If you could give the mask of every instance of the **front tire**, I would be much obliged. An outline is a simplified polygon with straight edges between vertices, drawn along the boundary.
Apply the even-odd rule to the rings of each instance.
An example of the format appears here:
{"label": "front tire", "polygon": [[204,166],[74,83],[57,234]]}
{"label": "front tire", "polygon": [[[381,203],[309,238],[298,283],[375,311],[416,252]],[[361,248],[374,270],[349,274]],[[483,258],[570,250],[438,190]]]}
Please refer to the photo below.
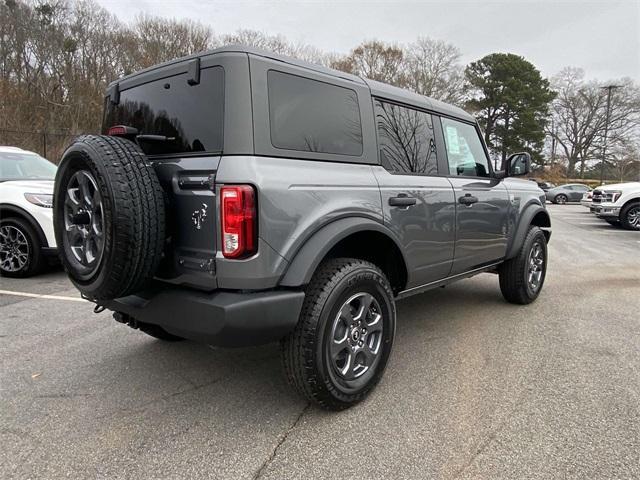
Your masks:
{"label": "front tire", "polygon": [[631,203],[624,207],[620,213],[620,221],[622,225],[625,229],[632,230],[640,230],[640,202]]}
{"label": "front tire", "polygon": [[22,218],[9,218],[0,220],[0,274],[5,277],[24,278],[32,276],[40,272],[46,263],[41,251],[41,244],[37,235],[31,226]]}
{"label": "front tire", "polygon": [[538,226],[530,226],[521,248],[515,257],[504,262],[499,269],[499,278],[500,288],[504,298],[510,303],[521,304],[529,304],[537,298],[543,286],[546,274],[547,264],[547,247],[546,238],[543,231]]}
{"label": "front tire", "polygon": [[382,376],[390,354],[394,337],[396,314],[392,291],[387,279],[380,269],[372,263],[357,259],[330,259],[319,266],[306,290],[306,295],[298,323],[294,331],[282,341],[282,353],[284,367],[288,381],[299,393],[310,401],[328,410],[343,410],[363,400],[379,381]]}

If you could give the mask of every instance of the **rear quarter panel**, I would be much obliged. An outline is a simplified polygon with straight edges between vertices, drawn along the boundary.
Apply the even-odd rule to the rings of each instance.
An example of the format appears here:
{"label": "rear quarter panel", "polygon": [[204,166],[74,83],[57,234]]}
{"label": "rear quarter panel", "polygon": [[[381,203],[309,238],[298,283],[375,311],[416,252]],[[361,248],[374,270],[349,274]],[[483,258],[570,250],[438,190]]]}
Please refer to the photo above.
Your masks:
{"label": "rear quarter panel", "polygon": [[219,252],[216,260],[218,284],[220,288],[266,288],[273,287],[297,252],[308,239],[322,227],[340,218],[357,216],[371,219],[382,223],[382,213],[380,193],[370,165],[315,161],[270,157],[239,156],[222,157],[216,177],[216,192],[219,199],[219,189],[226,184],[251,184],[256,188],[259,214],[258,236],[260,241],[258,255],[242,261],[224,259]]}

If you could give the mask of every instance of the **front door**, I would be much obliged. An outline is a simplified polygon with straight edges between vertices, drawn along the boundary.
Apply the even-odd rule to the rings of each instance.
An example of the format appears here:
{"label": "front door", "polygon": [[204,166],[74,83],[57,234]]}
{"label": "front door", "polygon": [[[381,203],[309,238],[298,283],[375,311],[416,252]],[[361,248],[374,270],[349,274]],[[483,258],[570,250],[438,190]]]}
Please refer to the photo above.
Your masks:
{"label": "front door", "polygon": [[452,275],[465,272],[502,259],[506,255],[508,232],[509,194],[502,181],[493,177],[489,160],[480,137],[479,131],[475,125],[442,117],[442,129],[445,141],[450,183],[453,187],[455,199],[456,219],[456,239]]}
{"label": "front door", "polygon": [[455,219],[453,188],[445,176],[439,176],[437,156],[443,154],[444,147],[441,137],[438,123],[434,134],[434,118],[428,113],[376,99],[375,109],[381,165],[373,167],[380,189],[385,224],[395,233],[405,252],[409,274],[407,289],[445,278],[450,272],[453,259]]}

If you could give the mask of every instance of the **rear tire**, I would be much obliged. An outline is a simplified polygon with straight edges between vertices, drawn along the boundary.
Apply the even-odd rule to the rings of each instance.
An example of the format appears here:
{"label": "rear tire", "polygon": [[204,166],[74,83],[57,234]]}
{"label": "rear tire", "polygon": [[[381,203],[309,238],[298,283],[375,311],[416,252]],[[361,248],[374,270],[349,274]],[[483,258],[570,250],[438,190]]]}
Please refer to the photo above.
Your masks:
{"label": "rear tire", "polygon": [[310,401],[328,410],[343,410],[363,400],[379,381],[383,374],[391,351],[395,330],[395,306],[392,291],[388,281],[380,269],[372,263],[357,259],[340,258],[328,260],[319,266],[306,290],[306,295],[298,323],[293,332],[282,341],[282,356],[287,379],[293,388]]}
{"label": "rear tire", "polygon": [[46,260],[42,254],[40,241],[36,233],[29,223],[21,218],[9,217],[0,221],[0,275],[7,277],[20,278],[24,278],[32,276],[40,272],[46,264]]}
{"label": "rear tire", "polygon": [[165,216],[163,192],[154,170],[137,144],[121,138],[107,136],[87,135],[78,138],[65,152],[56,176],[54,195],[54,227],[61,261],[71,280],[84,295],[96,301],[122,297],[140,290],[153,277],[161,259],[165,238]]}
{"label": "rear tire", "polygon": [[504,298],[510,303],[521,304],[529,304],[537,298],[543,286],[546,274],[547,262],[547,249],[546,238],[543,231],[538,226],[530,226],[519,252],[515,257],[504,262],[499,269],[499,278],[500,288]]}
{"label": "rear tire", "polygon": [[567,203],[568,199],[569,198],[565,195],[563,194],[559,194],[554,197],[553,203],[563,205]]}
{"label": "rear tire", "polygon": [[625,229],[632,230],[640,231],[640,202],[631,202],[623,208],[620,214],[620,222]]}

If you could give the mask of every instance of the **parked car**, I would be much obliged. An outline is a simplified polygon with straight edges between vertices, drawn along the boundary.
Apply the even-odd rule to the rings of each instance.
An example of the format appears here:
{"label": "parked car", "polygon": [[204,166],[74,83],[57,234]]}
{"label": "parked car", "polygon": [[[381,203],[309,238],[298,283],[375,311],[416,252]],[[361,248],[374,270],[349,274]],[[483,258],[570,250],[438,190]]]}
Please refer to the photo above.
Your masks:
{"label": "parked car", "polygon": [[537,179],[531,179],[531,181],[536,182],[539,188],[546,192],[550,189],[555,187],[556,186],[554,183]]}
{"label": "parked car", "polygon": [[594,191],[592,207],[595,214],[599,217],[614,225],[620,224],[625,228],[631,230],[640,230],[640,182],[629,182],[627,183],[613,184],[599,187]]}
{"label": "parked car", "polygon": [[593,190],[589,190],[583,194],[582,198],[580,201],[581,205],[588,208],[591,208],[592,204]]}
{"label": "parked car", "polygon": [[280,340],[287,379],[305,398],[327,409],[343,409],[363,399],[380,380],[392,349],[396,320],[395,300],[483,272],[497,272],[503,297],[511,303],[527,304],[537,299],[545,280],[550,219],[544,205],[544,194],[534,183],[514,177],[530,173],[529,153],[510,155],[504,171],[494,172],[476,120],[461,109],[395,87],[252,48],[231,46],[156,66],[109,85],[102,135],[81,136],[64,154],[57,174],[54,198],[54,224],[62,259],[71,279],[86,298],[114,312],[114,319],[163,340],[189,339],[222,346],[254,345]]}
{"label": "parked car", "polygon": [[591,190],[587,185],[579,184],[566,184],[549,189],[546,193],[546,199],[555,204],[564,204],[568,202],[577,202],[581,200],[584,193]]}
{"label": "parked car", "polygon": [[56,259],[56,243],[53,228],[52,198],[56,166],[36,153],[9,146],[0,146],[0,274],[9,277],[27,277],[40,272],[50,259]]}

